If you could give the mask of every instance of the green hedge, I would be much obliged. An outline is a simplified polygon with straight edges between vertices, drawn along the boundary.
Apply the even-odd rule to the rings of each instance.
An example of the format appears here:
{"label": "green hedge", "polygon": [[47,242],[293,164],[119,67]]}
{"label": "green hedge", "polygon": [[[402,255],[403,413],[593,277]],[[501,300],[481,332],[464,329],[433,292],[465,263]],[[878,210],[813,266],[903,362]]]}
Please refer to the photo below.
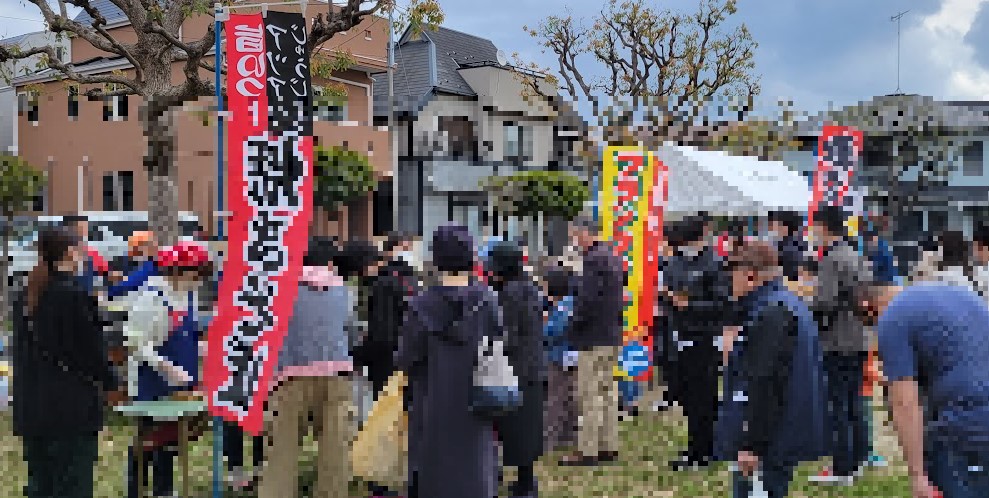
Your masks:
{"label": "green hedge", "polygon": [[341,147],[317,147],[314,152],[315,162],[314,204],[329,211],[334,211],[343,205],[359,200],[377,188],[377,182],[375,178],[373,168],[370,164],[367,157],[357,152]]}
{"label": "green hedge", "polygon": [[554,171],[527,171],[504,176],[489,177],[481,183],[490,191],[498,197],[498,206],[516,216],[534,216],[541,212],[547,216],[571,219],[577,216],[583,209],[590,195],[587,185],[579,177],[570,173]]}

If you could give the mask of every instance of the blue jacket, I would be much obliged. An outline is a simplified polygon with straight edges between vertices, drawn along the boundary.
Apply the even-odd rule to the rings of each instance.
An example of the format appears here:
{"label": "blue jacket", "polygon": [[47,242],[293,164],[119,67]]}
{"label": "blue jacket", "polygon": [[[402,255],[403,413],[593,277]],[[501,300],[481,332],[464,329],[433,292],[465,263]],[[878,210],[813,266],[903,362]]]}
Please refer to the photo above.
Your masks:
{"label": "blue jacket", "polygon": [[567,342],[566,337],[572,315],[574,298],[570,295],[559,300],[555,305],[551,304],[547,320],[544,326],[544,333],[546,344],[547,357],[550,362],[557,365],[563,365],[566,354],[570,351],[570,347]]}
{"label": "blue jacket", "polygon": [[149,259],[144,262],[128,275],[124,281],[110,287],[107,292],[107,297],[111,299],[121,296],[140,289],[151,276],[157,275],[157,266],[153,259]]}
{"label": "blue jacket", "polygon": [[883,282],[892,283],[896,281],[898,274],[893,253],[886,242],[882,239],[878,239],[875,247],[871,248],[868,255],[873,264],[874,277]]}
{"label": "blue jacket", "polygon": [[[826,423],[825,378],[822,359],[822,351],[817,338],[817,326],[808,308],[796,295],[785,289],[779,281],[773,281],[757,290],[745,300],[747,315],[746,326],[750,326],[769,305],[783,305],[797,320],[797,332],[785,400],[786,405],[773,431],[764,460],[783,465],[816,460],[826,454]],[[715,429],[717,458],[733,462],[741,448],[745,423],[745,407],[749,383],[742,374],[741,365],[745,350],[744,340],[735,344],[725,369],[723,385],[724,396]]]}

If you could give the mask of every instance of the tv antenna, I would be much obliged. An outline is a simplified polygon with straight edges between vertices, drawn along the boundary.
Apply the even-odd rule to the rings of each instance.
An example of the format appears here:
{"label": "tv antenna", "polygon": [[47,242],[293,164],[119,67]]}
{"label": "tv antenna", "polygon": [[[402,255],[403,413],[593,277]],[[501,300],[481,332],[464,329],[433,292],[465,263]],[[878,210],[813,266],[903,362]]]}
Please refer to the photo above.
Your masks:
{"label": "tv antenna", "polygon": [[903,17],[910,10],[906,10],[899,13],[897,15],[891,16],[890,21],[895,21],[897,24],[897,81],[896,94],[901,94],[900,81],[900,48],[901,32],[900,28],[901,24],[901,20]]}

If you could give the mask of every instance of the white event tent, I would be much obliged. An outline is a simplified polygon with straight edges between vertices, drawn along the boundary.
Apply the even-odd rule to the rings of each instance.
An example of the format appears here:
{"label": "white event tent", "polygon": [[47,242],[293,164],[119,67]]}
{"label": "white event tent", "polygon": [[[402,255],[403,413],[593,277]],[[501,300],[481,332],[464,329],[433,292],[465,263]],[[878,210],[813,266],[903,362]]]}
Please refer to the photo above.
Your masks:
{"label": "white event tent", "polygon": [[805,178],[782,162],[774,161],[764,161],[752,156],[732,156],[719,151],[704,151],[693,147],[672,145],[663,145],[656,152],[657,158],[669,168],[668,202],[666,211],[672,218],[704,211],[717,216],[742,217],[763,215],[772,210],[806,212],[813,193]]}

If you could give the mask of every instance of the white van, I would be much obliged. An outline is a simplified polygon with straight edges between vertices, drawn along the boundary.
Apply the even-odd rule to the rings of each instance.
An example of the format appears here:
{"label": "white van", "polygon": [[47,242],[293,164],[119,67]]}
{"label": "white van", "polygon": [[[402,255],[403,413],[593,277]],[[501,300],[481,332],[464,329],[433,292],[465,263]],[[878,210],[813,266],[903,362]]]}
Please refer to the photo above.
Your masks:
{"label": "white van", "polygon": [[[89,222],[88,244],[108,261],[127,254],[127,241],[134,232],[148,229],[148,220],[147,213],[142,211],[88,211],[79,214],[86,216]],[[60,224],[63,218],[59,216],[42,216],[37,218],[21,217],[15,218],[12,235],[8,244],[8,256],[10,260],[8,274],[15,289],[19,287],[27,273],[33,268],[37,261],[37,255],[35,246],[39,229]],[[179,212],[180,239],[186,241],[194,240],[201,228],[197,216],[190,212]]]}

